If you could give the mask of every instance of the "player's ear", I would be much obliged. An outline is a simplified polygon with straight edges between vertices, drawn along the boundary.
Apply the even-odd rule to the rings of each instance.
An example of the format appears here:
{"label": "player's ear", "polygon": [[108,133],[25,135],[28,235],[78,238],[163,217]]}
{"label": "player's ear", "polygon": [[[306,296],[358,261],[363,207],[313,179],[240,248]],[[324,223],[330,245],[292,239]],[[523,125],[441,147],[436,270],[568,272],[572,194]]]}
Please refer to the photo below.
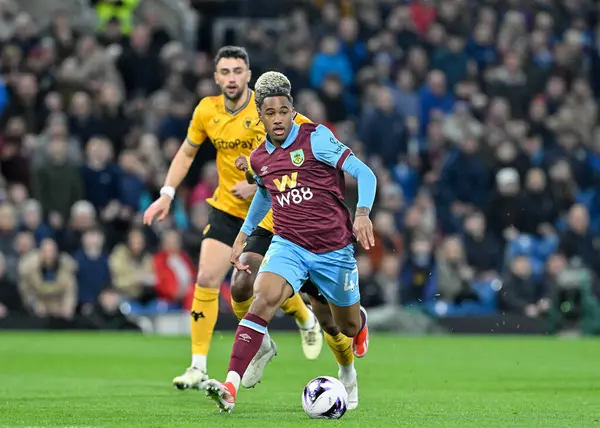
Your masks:
{"label": "player's ear", "polygon": [[248,70],[248,73],[247,84],[249,84],[251,80],[252,74],[251,70]]}
{"label": "player's ear", "polygon": [[214,81],[217,85],[218,87],[219,85],[217,78],[217,73],[216,70],[213,74]]}

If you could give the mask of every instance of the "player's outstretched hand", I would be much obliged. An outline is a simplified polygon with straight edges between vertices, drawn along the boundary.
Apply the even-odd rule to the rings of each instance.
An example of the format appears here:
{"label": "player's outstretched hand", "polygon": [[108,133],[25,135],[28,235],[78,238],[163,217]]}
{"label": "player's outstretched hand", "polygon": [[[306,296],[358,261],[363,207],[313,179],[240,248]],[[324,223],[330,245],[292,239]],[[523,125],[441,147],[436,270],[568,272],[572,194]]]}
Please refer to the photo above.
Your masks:
{"label": "player's outstretched hand", "polygon": [[167,216],[169,212],[172,199],[167,195],[162,195],[153,203],[148,207],[144,213],[143,219],[143,223],[150,226],[156,220],[161,221]]}
{"label": "player's outstretched hand", "polygon": [[375,242],[372,223],[367,214],[360,212],[361,208],[359,208],[356,214],[353,229],[358,241],[362,246],[365,250],[369,250],[370,248],[375,246]]}
{"label": "player's outstretched hand", "polygon": [[240,258],[246,243],[247,235],[241,232],[240,232],[237,237],[234,243],[232,248],[231,261],[232,265],[239,271],[247,272],[250,276],[251,272],[249,269],[249,265],[245,265],[240,262]]}

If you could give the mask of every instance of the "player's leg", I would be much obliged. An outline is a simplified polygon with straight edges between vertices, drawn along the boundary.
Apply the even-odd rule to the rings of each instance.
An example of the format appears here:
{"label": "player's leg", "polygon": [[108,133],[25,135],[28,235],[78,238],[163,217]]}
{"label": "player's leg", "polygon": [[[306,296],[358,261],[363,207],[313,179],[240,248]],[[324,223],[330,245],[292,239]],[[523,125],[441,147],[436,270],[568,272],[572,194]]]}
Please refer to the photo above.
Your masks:
{"label": "player's leg", "polygon": [[275,238],[267,254],[254,284],[254,299],[248,312],[240,322],[236,332],[226,381],[222,383],[215,380],[209,380],[206,384],[207,396],[215,401],[221,410],[231,411],[235,403],[235,399],[241,383],[242,377],[259,350],[264,337],[267,332],[267,326],[283,302],[301,287],[302,283],[307,279],[307,268],[304,261],[296,252],[294,246],[287,241]]}
{"label": "player's leg", "polygon": [[197,279],[195,288],[190,321],[191,326],[192,363],[184,374],[173,379],[173,385],[179,389],[200,388],[203,381],[207,380],[207,357],[219,310],[218,303],[220,286],[231,267],[230,260],[232,244],[242,221],[219,210],[212,210],[209,219],[209,224],[204,233],[204,238],[202,242]]}
{"label": "player's leg", "polygon": [[309,296],[312,308],[323,330],[325,338],[338,364],[338,377],[345,387],[348,393],[348,410],[352,410],[358,407],[358,396],[357,373],[354,366],[354,356],[352,350],[352,343],[351,339],[343,334],[335,323],[331,310],[325,298],[319,293],[315,286],[311,284],[313,287],[303,287],[303,289]]}
{"label": "player's leg", "polygon": [[[248,239],[246,246],[240,260],[244,264],[249,266],[251,274],[234,270],[231,287],[232,299],[232,306],[238,319],[242,319],[247,312],[253,300],[253,284],[260,266],[271,242],[273,234],[267,230],[259,227],[254,232]],[[309,310],[299,294],[295,294],[285,301],[281,308],[284,313],[294,317],[301,332],[303,352],[307,358],[312,360],[317,359],[322,347],[322,338],[320,328],[313,313]],[[253,361],[242,383],[246,387],[255,385],[260,379],[263,368],[256,366]],[[274,343],[266,338],[259,354],[267,353],[271,354],[269,360],[276,354]]]}
{"label": "player's leg", "polygon": [[[232,277],[231,291],[232,297],[232,305],[235,314],[240,321],[246,316],[254,299],[254,293],[253,289],[255,280],[259,269],[263,260],[263,255],[255,252],[244,252],[240,258],[240,262],[248,266],[251,274],[235,270]],[[247,370],[243,375],[241,384],[247,388],[253,387],[260,381],[263,372],[266,366],[277,354],[277,348],[275,343],[266,331],[259,350],[251,362]]]}
{"label": "player's leg", "polygon": [[314,254],[309,272],[312,279],[319,290],[330,304],[331,310],[335,323],[343,334],[352,338],[352,344],[354,355],[359,358],[364,356],[367,352],[369,339],[366,310],[360,306],[360,296],[358,280],[358,273],[352,245],[342,249],[322,254]]}

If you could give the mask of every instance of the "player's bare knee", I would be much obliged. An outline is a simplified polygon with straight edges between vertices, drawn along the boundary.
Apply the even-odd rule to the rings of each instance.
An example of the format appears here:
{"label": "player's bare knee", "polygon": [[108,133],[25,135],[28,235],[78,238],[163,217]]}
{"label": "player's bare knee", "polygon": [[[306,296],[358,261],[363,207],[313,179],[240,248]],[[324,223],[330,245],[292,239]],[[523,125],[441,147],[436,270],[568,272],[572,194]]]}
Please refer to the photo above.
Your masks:
{"label": "player's bare knee", "polygon": [[246,301],[252,297],[253,293],[253,284],[255,276],[249,274],[245,272],[235,270],[232,276],[231,287],[231,295],[233,300],[237,302],[242,302]]}
{"label": "player's bare knee", "polygon": [[196,280],[196,284],[202,287],[218,289],[221,284],[221,277],[208,269],[200,268]]}
{"label": "player's bare knee", "polygon": [[348,337],[352,337],[356,336],[359,332],[361,327],[357,324],[351,321],[350,321],[348,322],[347,322],[343,325],[339,326],[341,333]]}
{"label": "player's bare knee", "polygon": [[331,336],[335,336],[339,334],[340,333],[340,329],[338,327],[333,321],[328,319],[328,320],[323,321],[319,320],[320,327],[321,325],[322,330]]}

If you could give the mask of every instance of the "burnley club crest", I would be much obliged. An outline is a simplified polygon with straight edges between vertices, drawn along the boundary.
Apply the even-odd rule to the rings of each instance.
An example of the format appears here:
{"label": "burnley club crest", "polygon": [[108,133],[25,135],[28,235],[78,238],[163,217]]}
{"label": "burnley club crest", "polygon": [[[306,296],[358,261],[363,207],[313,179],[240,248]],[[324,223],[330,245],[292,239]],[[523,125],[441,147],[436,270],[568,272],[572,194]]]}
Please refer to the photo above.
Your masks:
{"label": "burnley club crest", "polygon": [[301,149],[291,152],[290,155],[291,159],[294,166],[299,167],[304,163],[305,157],[304,159],[304,154],[302,149]]}

